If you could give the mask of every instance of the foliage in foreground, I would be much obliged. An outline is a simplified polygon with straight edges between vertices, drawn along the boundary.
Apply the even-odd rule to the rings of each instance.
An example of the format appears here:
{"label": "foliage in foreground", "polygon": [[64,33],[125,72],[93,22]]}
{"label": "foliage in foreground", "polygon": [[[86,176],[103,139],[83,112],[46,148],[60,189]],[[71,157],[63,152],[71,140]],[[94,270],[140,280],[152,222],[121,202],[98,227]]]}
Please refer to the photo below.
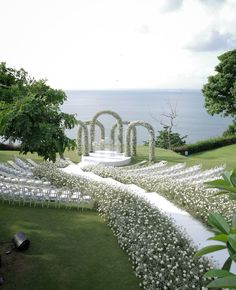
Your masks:
{"label": "foliage in foreground", "polygon": [[200,257],[207,254],[217,251],[221,250],[226,249],[228,250],[229,256],[225,262],[221,270],[217,269],[212,269],[205,273],[205,277],[211,278],[215,277],[218,278],[214,280],[207,285],[208,288],[221,287],[226,287],[236,289],[236,275],[230,272],[230,267],[231,269],[232,262],[236,262],[236,215],[233,216],[232,223],[231,227],[221,215],[216,213],[209,214],[208,222],[212,229],[215,232],[215,236],[209,238],[209,240],[217,241],[222,243],[221,244],[204,247],[195,254],[195,257]]}
{"label": "foliage in foreground", "polygon": [[[233,215],[232,220],[232,226],[229,225],[222,215],[215,213],[211,213],[208,218],[208,222],[212,228],[215,233],[215,236],[208,239],[220,242],[224,244],[208,246],[198,251],[195,255],[195,257],[199,257],[212,252],[218,251],[223,249],[227,249],[229,254],[228,258],[225,262],[221,270],[211,270],[206,273],[205,276],[210,278],[214,277],[218,278],[208,284],[207,288],[220,287],[227,287],[232,289],[236,289],[236,275],[230,272],[232,262],[236,262],[236,214]],[[216,193],[217,195],[228,194],[231,200],[236,200],[236,168],[230,172],[226,172],[222,174],[223,179],[214,180],[206,183],[209,187],[218,189],[221,191]]]}
{"label": "foliage in foreground", "polygon": [[201,260],[197,261],[193,259],[195,249],[189,240],[185,238],[183,233],[173,224],[172,220],[155,208],[151,206],[142,198],[135,196],[128,191],[102,182],[98,182],[83,176],[74,176],[61,172],[52,164],[46,164],[38,167],[35,172],[39,176],[48,178],[55,185],[71,187],[75,187],[86,194],[90,195],[93,194],[98,204],[98,209],[102,216],[107,219],[108,224],[117,238],[120,245],[128,254],[133,264],[137,276],[143,280],[142,284],[145,289],[154,290],[168,290],[175,289],[183,290],[196,289],[200,290],[204,284],[205,280],[203,273],[211,267],[206,260]]}
{"label": "foliage in foreground", "polygon": [[66,99],[65,93],[61,90],[53,89],[46,84],[46,80],[41,80],[37,81],[29,76],[27,72],[22,69],[18,70],[6,67],[6,63],[0,63],[0,135],[6,140],[10,139],[11,141],[21,143],[20,150],[23,154],[36,152],[45,159],[56,160],[56,153],[62,155],[65,149],[71,149],[75,148],[75,141],[66,136],[64,130],[73,128],[76,123],[75,116],[61,112],[60,107]]}

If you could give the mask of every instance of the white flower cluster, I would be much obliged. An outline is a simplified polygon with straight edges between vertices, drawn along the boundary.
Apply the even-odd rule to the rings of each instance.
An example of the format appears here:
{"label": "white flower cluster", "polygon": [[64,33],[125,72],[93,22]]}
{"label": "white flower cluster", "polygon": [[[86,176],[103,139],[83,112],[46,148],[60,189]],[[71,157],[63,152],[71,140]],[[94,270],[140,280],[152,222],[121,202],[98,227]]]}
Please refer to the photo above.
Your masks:
{"label": "white flower cluster", "polygon": [[62,185],[71,188],[75,187],[84,194],[92,196],[97,200],[98,205],[98,209],[102,216],[107,219],[108,224],[117,238],[121,248],[127,252],[129,257],[133,264],[136,275],[142,280],[141,285],[144,289],[154,290],[177,290],[202,289],[204,282],[203,274],[211,267],[206,259],[198,260],[194,260],[193,256],[196,250],[188,239],[186,239],[180,229],[176,228],[171,219],[149,204],[142,198],[136,196],[120,187],[116,187],[115,184],[108,184],[83,176],[73,176],[60,171],[52,164],[47,164],[35,169],[34,173],[41,177],[46,177],[53,183],[57,185]]}
{"label": "white flower cluster", "polygon": [[106,167],[101,165],[90,165],[84,168],[85,171],[91,171],[103,177],[110,177],[123,183],[128,184],[135,184],[149,192],[156,192],[164,196],[177,205],[183,208],[197,218],[207,223],[209,212],[218,212],[224,216],[229,222],[231,219],[233,214],[236,210],[236,204],[231,202],[228,197],[224,195],[218,196],[213,195],[216,192],[212,189],[207,189],[203,183],[206,181],[220,178],[220,174],[224,171],[224,167],[222,166],[203,171],[200,170],[200,166],[194,166],[186,168],[184,163],[172,166],[168,166],[164,161],[156,164],[138,169],[127,170],[123,168]]}

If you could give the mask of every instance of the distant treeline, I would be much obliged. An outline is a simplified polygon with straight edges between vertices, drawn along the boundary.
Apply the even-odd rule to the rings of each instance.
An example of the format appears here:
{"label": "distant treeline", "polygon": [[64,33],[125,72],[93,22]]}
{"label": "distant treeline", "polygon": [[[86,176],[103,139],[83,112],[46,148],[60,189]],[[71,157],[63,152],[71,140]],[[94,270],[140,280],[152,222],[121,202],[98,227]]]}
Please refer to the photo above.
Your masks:
{"label": "distant treeline", "polygon": [[9,144],[1,143],[0,144],[0,150],[4,150],[15,151],[19,151],[20,149],[20,145]]}

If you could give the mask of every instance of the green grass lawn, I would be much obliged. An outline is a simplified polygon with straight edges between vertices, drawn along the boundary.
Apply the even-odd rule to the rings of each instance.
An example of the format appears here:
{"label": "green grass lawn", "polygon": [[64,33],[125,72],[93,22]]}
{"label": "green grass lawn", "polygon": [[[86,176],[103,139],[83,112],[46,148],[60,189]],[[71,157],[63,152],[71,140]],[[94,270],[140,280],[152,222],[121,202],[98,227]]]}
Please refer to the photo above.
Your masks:
{"label": "green grass lawn", "polygon": [[[172,151],[159,148],[156,148],[156,161],[165,160],[172,163],[186,162],[189,167],[196,164],[202,164],[204,169],[224,164],[226,164],[227,171],[236,167],[236,144],[215,149],[199,153],[193,154],[187,157],[183,156]],[[4,162],[14,159],[14,155],[18,156],[21,158],[30,158],[38,162],[44,160],[35,154],[30,154],[24,155],[19,153],[15,151],[0,151],[0,162]],[[141,161],[145,159],[148,160],[148,146],[137,146],[137,157],[133,159],[133,163]],[[75,151],[69,151],[65,152],[65,157],[69,157],[73,162],[79,162],[80,160]]]}
{"label": "green grass lawn", "polygon": [[3,289],[8,290],[55,290],[129,290],[139,289],[139,281],[133,273],[131,264],[128,260],[128,257],[124,251],[120,249],[115,238],[110,230],[96,212],[90,211],[79,212],[75,210],[36,208],[12,206],[0,203],[0,241],[10,241],[14,234],[19,231],[23,231],[29,238],[31,243],[29,249],[24,252],[15,251],[8,256],[4,254],[10,244],[0,244],[0,253],[2,256],[2,266],[0,269],[0,274],[3,274],[6,280]]}
{"label": "green grass lawn", "polygon": [[[18,157],[22,159],[26,159],[29,158],[35,161],[36,162],[42,162],[43,160],[44,159],[36,154],[27,153],[25,156],[25,154],[21,154],[17,151],[7,151],[0,150],[0,162],[6,162],[9,160],[14,160],[14,156]],[[77,163],[80,162],[80,158],[77,156],[76,151],[66,151],[64,155],[72,160],[72,161]]]}
{"label": "green grass lawn", "polygon": [[[169,162],[172,163],[186,162],[188,166],[190,166],[198,164],[202,164],[204,170],[205,169],[220,165],[226,164],[226,170],[230,170],[236,167],[236,144],[233,145],[225,146],[217,149],[206,151],[199,153],[193,154],[187,157],[183,156],[172,151],[159,148],[156,148],[156,161],[165,160]],[[137,155],[134,161],[140,161],[144,159],[148,159],[148,146],[138,146]]]}

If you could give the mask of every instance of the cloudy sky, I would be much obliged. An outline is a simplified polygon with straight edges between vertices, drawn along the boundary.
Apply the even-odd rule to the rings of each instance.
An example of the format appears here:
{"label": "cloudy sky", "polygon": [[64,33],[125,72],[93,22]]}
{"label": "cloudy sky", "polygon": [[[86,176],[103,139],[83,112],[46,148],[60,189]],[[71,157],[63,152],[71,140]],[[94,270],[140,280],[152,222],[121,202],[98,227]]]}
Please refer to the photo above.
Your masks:
{"label": "cloudy sky", "polygon": [[33,0],[9,0],[0,2],[1,15],[0,20],[0,61],[6,62],[8,66],[18,68],[22,67],[36,78],[47,78],[50,85],[56,88],[69,89],[106,89],[149,88],[171,89],[180,88],[201,88],[206,81],[208,75],[214,73],[214,67],[218,63],[217,56],[228,50],[236,48],[236,0]]}

